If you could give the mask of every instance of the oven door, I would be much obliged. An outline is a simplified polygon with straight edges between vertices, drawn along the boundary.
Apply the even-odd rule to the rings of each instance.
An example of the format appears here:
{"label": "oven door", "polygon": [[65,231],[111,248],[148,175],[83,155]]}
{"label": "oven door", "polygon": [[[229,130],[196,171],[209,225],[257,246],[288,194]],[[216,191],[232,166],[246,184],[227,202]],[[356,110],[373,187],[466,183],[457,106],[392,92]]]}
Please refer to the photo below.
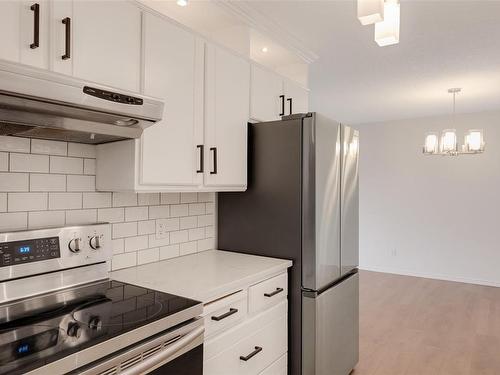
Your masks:
{"label": "oven door", "polygon": [[113,374],[126,375],[152,374],[157,375],[203,375],[203,345],[204,333],[203,320],[199,319],[192,323],[165,334],[161,334],[125,349],[113,356],[86,366],[74,372],[75,374],[92,375],[109,375]]}

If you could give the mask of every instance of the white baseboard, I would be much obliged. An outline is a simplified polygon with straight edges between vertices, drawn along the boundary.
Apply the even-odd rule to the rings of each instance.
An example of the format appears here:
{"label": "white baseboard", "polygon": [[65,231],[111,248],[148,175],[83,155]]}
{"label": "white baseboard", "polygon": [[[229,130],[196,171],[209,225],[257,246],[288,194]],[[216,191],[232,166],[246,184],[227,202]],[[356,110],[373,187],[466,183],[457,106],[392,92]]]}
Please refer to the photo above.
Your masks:
{"label": "white baseboard", "polygon": [[496,287],[500,287],[500,282],[496,281],[476,279],[460,277],[442,274],[435,274],[422,272],[411,270],[397,268],[374,266],[364,265],[360,265],[359,269],[363,270],[386,273],[396,274],[401,275],[418,277],[441,280],[473,284]]}

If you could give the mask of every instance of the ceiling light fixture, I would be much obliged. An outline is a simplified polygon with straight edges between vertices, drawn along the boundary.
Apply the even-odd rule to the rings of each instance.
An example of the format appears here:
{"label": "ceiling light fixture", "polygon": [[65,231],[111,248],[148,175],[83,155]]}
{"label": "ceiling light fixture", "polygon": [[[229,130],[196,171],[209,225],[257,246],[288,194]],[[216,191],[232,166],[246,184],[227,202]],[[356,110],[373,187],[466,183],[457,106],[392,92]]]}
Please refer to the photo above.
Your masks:
{"label": "ceiling light fixture", "polygon": [[399,43],[400,25],[400,7],[399,0],[385,0],[384,7],[384,20],[375,24],[375,39],[376,43],[380,46],[387,46]]}
{"label": "ceiling light fixture", "polygon": [[265,53],[269,52],[268,51],[268,47],[263,46],[265,47],[262,48],[262,52]]}
{"label": "ceiling light fixture", "polygon": [[[469,129],[464,138],[464,143],[459,151],[458,147],[456,129],[446,129],[442,131],[441,139],[439,143],[437,133],[427,133],[423,148],[423,154],[429,155],[457,156],[463,154],[476,154],[484,152],[485,144],[483,131],[479,129]],[[453,94],[453,123],[455,123],[456,109],[456,95],[461,92],[461,88],[448,88],[448,93]]]}
{"label": "ceiling light fixture", "polygon": [[184,7],[188,5],[188,0],[177,0],[176,4],[177,2],[177,6],[178,5],[182,7]]}
{"label": "ceiling light fixture", "polygon": [[368,25],[383,21],[384,19],[384,0],[358,0],[357,5],[357,15],[359,20],[362,25]]}

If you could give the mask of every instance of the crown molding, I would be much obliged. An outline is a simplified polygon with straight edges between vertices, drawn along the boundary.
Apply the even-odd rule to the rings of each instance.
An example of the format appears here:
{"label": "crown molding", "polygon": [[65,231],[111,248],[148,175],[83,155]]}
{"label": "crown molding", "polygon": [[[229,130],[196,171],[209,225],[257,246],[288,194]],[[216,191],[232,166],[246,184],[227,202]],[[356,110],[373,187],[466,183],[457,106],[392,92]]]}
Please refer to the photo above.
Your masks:
{"label": "crown molding", "polygon": [[237,17],[250,27],[263,33],[282,45],[297,55],[308,64],[313,62],[319,58],[317,54],[308,48],[298,39],[286,29],[279,26],[272,20],[261,12],[257,10],[250,5],[242,1],[215,0],[214,3]]}

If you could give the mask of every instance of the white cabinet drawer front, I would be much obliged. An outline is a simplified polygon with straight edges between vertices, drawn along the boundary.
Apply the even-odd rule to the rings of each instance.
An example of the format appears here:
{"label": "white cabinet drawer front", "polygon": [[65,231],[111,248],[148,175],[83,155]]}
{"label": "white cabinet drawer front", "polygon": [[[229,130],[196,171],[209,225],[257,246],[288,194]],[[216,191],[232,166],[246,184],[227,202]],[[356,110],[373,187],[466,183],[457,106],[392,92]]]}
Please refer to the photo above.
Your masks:
{"label": "white cabinet drawer front", "polygon": [[237,293],[205,305],[204,312],[205,339],[230,328],[244,320],[247,315],[247,291],[241,291]]}
{"label": "white cabinet drawer front", "polygon": [[204,375],[257,375],[279,358],[287,351],[287,314],[282,316],[262,326],[251,334],[231,347],[214,357],[205,362],[204,367]]}
{"label": "white cabinet drawer front", "polygon": [[260,311],[265,309],[287,298],[288,285],[287,278],[287,273],[284,273],[277,276],[250,287],[249,290],[249,312],[252,313]]}
{"label": "white cabinet drawer front", "polygon": [[287,359],[288,361],[287,353],[285,353],[285,354],[272,364],[264,370],[264,371],[259,374],[261,375],[286,375],[287,373]]}

